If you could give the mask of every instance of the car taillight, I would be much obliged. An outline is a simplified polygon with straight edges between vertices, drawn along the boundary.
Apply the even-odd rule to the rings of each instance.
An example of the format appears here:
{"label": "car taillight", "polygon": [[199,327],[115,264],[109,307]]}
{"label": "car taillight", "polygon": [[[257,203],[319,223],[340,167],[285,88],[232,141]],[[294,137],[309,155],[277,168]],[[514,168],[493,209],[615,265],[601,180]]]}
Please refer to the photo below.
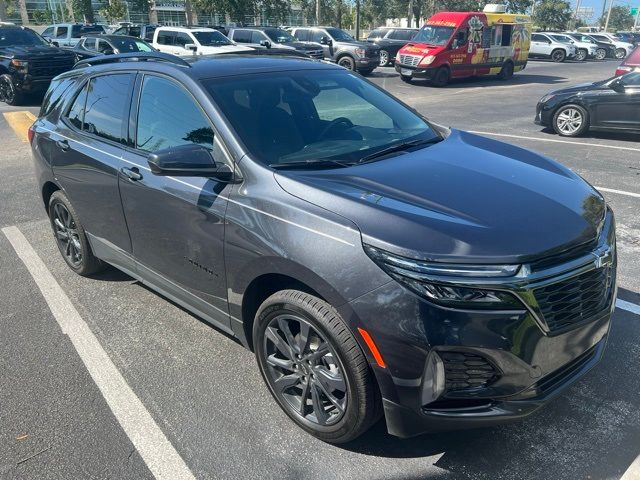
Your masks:
{"label": "car taillight", "polygon": [[633,67],[627,66],[619,66],[616,71],[615,74],[617,76],[623,75],[630,72],[634,70]]}
{"label": "car taillight", "polygon": [[32,143],[35,133],[35,131],[33,125],[31,125],[28,129],[28,140],[30,144]]}

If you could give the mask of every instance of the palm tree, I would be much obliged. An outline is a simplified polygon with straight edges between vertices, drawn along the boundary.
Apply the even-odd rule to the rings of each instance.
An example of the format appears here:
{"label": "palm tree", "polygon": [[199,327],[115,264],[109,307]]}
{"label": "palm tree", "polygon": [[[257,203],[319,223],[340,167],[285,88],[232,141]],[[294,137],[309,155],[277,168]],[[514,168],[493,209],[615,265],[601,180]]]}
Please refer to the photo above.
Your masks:
{"label": "palm tree", "polygon": [[148,9],[149,23],[152,24],[157,24],[158,22],[158,16],[156,8],[156,4],[155,0],[149,0],[148,3]]}
{"label": "palm tree", "polygon": [[19,6],[21,21],[23,25],[28,25],[29,23],[29,18],[27,10],[26,1],[27,0],[19,0],[18,2]]}

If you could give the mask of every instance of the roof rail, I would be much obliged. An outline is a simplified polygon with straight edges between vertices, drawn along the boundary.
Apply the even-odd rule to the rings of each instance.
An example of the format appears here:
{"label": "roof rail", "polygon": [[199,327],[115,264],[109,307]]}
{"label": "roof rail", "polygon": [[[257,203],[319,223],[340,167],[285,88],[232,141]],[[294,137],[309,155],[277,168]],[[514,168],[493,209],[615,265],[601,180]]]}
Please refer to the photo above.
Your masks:
{"label": "roof rail", "polygon": [[158,52],[137,52],[135,53],[130,53],[107,55],[84,59],[76,63],[73,68],[75,69],[90,66],[104,64],[124,62],[151,61],[156,61],[173,63],[180,66],[191,67],[189,63],[182,59],[174,55]]}

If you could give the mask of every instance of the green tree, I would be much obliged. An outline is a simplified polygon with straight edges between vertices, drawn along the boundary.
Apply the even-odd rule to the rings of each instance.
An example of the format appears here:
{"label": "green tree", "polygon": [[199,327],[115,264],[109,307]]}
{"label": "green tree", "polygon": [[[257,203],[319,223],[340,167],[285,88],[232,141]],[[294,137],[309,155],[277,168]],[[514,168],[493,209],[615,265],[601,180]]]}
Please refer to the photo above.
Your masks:
{"label": "green tree", "polygon": [[562,30],[566,29],[568,24],[572,17],[572,10],[569,2],[562,0],[543,0],[538,4],[536,6],[533,20],[535,26],[544,30]]}
{"label": "green tree", "polygon": [[533,0],[505,0],[505,4],[509,13],[527,13],[533,5]]}
{"label": "green tree", "polygon": [[114,23],[125,18],[127,11],[127,6],[123,0],[110,0],[106,6],[100,10],[100,14],[107,19],[110,23]]}
{"label": "green tree", "polygon": [[86,23],[95,23],[93,8],[92,7],[91,0],[72,0],[73,9],[74,17],[74,21],[81,19]]}
{"label": "green tree", "polygon": [[33,11],[32,16],[33,22],[38,25],[47,25],[53,23],[53,16],[51,11],[48,7],[44,10],[39,10]]}
{"label": "green tree", "polygon": [[[608,26],[608,30],[612,31],[629,30],[634,24],[634,17],[630,13],[628,6],[613,6],[611,10]],[[607,13],[604,14],[599,21],[602,26],[606,25]]]}

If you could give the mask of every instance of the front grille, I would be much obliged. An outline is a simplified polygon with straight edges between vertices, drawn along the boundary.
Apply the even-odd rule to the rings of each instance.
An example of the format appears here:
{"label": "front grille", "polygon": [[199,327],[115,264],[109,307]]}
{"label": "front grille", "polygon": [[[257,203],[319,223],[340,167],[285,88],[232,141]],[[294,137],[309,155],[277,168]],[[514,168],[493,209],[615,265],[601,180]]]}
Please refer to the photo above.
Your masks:
{"label": "front grille", "polygon": [[463,352],[438,352],[444,364],[446,392],[449,392],[470,389],[474,389],[486,387],[495,381],[499,375],[494,366],[482,356],[475,354]]}
{"label": "front grille", "polygon": [[400,64],[408,66],[417,66],[419,63],[422,57],[421,56],[411,55],[406,55],[403,54],[399,55]]}
{"label": "front grille", "polygon": [[312,58],[317,59],[322,59],[324,58],[324,54],[322,50],[315,50],[313,51],[309,51],[305,52]]}
{"label": "front grille", "polygon": [[74,64],[74,57],[69,55],[69,56],[49,58],[40,60],[29,60],[29,74],[35,77],[48,77],[52,78],[67,71],[71,70]]}
{"label": "front grille", "polygon": [[603,267],[591,270],[562,281],[534,289],[534,295],[541,313],[551,333],[558,333],[589,319],[602,312],[608,308],[614,281],[614,272],[613,267]]}

